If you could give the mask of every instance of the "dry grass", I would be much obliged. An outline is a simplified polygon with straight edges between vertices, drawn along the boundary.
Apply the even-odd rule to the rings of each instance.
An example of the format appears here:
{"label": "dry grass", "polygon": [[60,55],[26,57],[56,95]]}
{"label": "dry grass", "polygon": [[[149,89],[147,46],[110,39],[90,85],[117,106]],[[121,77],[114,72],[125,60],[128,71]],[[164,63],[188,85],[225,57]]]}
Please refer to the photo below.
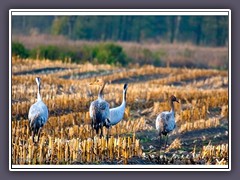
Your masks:
{"label": "dry grass", "polygon": [[94,139],[89,138],[81,141],[79,138],[73,138],[68,140],[63,138],[57,138],[49,135],[47,136],[42,136],[41,140],[37,146],[33,144],[31,139],[25,139],[24,141],[16,137],[13,141],[12,148],[12,164],[59,164],[86,163],[84,164],[93,163],[98,163],[116,160],[123,160],[126,165],[129,159],[134,156],[141,156],[142,151],[139,143],[139,139],[136,139],[135,136],[131,137],[119,137],[115,138],[112,136],[108,139],[95,137]]}
{"label": "dry grass", "polygon": [[[161,62],[167,66],[179,66],[183,67],[187,65],[195,65],[195,67],[224,68],[226,69],[228,66],[228,47],[200,47],[189,43],[181,44],[176,43],[172,44],[162,42],[160,43],[151,43],[147,42],[145,43],[121,42],[115,42],[120,45],[121,45],[128,56],[133,59],[135,63],[143,61],[142,63],[149,63],[147,62],[152,60],[146,60],[146,55],[144,54],[144,50],[148,50],[152,52],[157,54],[161,54]],[[78,40],[76,41],[69,40],[62,36],[51,36],[43,34],[33,34],[29,36],[19,35],[13,35],[13,41],[18,41],[23,43],[27,48],[31,49],[36,47],[40,45],[55,45],[65,47],[70,47],[74,48],[83,46],[84,45],[95,45],[100,42]]]}
{"label": "dry grass", "polygon": [[[20,73],[24,71],[35,72],[31,74],[12,75],[12,160],[13,164],[56,164],[91,163],[98,164],[110,162],[120,162],[126,165],[132,157],[142,157],[142,148],[141,139],[136,138],[139,132],[150,131],[155,130],[154,125],[156,116],[162,111],[169,110],[169,105],[167,101],[170,95],[173,94],[180,99],[180,103],[176,105],[176,119],[178,128],[173,134],[188,132],[200,129],[204,129],[221,126],[220,118],[228,118],[228,90],[226,87],[228,83],[227,71],[193,69],[181,68],[157,68],[152,66],[121,68],[112,67],[108,65],[103,65],[81,64],[81,65],[47,61],[43,60],[22,60],[16,59],[12,61],[13,73]],[[130,82],[127,94],[127,107],[125,111],[124,119],[110,130],[111,138],[107,141],[105,137],[100,139],[96,136],[92,139],[91,132],[90,121],[88,109],[91,102],[97,98],[97,89],[91,87],[87,84],[98,76],[110,82],[105,88],[104,93],[104,97],[110,104],[113,107],[120,105],[122,100],[122,90],[124,82]],[[34,78],[39,75],[42,80],[42,98],[48,107],[50,115],[49,119],[43,130],[39,144],[34,146],[31,140],[28,125],[27,116],[29,108],[36,100],[37,87]],[[228,164],[227,155],[228,157],[227,145],[218,144],[213,146],[203,146],[198,148],[202,149],[198,158],[203,159],[214,157],[211,161],[204,161],[205,163],[222,164]],[[35,74],[37,69],[47,68],[48,67],[56,67],[67,68],[57,71],[44,72],[41,74]],[[169,150],[174,149],[181,149],[182,145],[182,139],[177,139],[169,146]],[[104,127],[104,136],[106,136],[107,131]],[[87,72],[89,76],[85,76]]]}

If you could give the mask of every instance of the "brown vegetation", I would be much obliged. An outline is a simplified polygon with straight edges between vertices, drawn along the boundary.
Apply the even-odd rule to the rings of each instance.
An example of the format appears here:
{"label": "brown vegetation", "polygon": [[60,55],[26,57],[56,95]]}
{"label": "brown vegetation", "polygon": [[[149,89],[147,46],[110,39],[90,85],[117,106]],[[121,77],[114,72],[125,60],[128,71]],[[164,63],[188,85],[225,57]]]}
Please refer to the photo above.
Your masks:
{"label": "brown vegetation", "polygon": [[[228,164],[228,146],[227,135],[222,134],[211,139],[205,139],[198,136],[195,140],[199,143],[192,143],[186,134],[194,131],[224,127],[228,133],[228,71],[179,68],[159,68],[151,66],[120,68],[107,65],[77,64],[70,64],[57,61],[52,62],[47,60],[28,60],[12,59],[12,117],[11,122],[12,164],[93,164],[113,163],[130,164],[137,156],[141,163],[162,164],[164,157],[168,159],[166,164],[194,164],[198,163],[207,164]],[[127,107],[124,118],[120,123],[111,128],[111,136],[109,140],[104,137],[100,139],[96,136],[92,140],[89,114],[88,110],[91,101],[97,98],[97,90],[88,85],[90,81],[94,80],[98,75],[111,83],[106,86],[104,92],[104,98],[109,102],[111,107],[118,106],[122,100],[122,82],[130,82],[127,95]],[[169,110],[169,106],[166,101],[172,93],[181,100],[176,106],[176,113],[177,129],[169,136],[177,136],[166,152],[158,146],[154,125],[156,117],[161,110]],[[27,116],[30,105],[35,102],[37,89],[34,79],[36,75],[42,78],[42,87],[41,91],[43,100],[49,109],[50,117],[42,132],[39,144],[34,146],[31,140],[28,125]],[[182,160],[176,159],[174,154],[184,148],[187,153]],[[64,69],[44,71],[48,67]],[[172,153],[170,157],[165,157],[167,152]],[[38,69],[42,69],[41,74],[36,74]],[[185,134],[182,138],[178,134]],[[106,135],[106,128],[103,133]],[[212,140],[211,144],[207,143]],[[13,73],[21,73],[18,75]]]}
{"label": "brown vegetation", "polygon": [[[159,64],[163,66],[174,67],[195,67],[227,69],[228,67],[228,47],[208,47],[198,46],[188,43],[175,43],[171,44],[162,42],[163,43],[153,43],[145,42],[140,43],[126,42],[114,42],[121,46],[128,57],[132,59],[132,64],[152,64],[157,62],[154,62],[154,57],[158,57]],[[13,35],[12,38],[13,41],[17,41],[23,43],[26,48],[30,49],[38,47],[40,45],[53,45],[61,47],[69,47],[73,49],[79,49],[85,45],[90,46],[94,45],[99,44],[99,42],[78,40],[74,41],[68,39],[63,36],[52,36],[44,34],[33,34],[29,36],[19,35]],[[87,60],[83,59],[82,61],[84,62]]]}

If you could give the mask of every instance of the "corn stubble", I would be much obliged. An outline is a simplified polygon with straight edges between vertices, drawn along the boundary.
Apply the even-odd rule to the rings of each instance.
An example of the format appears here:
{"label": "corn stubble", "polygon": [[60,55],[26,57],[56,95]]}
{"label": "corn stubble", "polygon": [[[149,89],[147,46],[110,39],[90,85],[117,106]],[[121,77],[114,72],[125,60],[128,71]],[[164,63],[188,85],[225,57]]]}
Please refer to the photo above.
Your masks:
{"label": "corn stubble", "polygon": [[[50,117],[47,123],[44,127],[38,145],[34,145],[30,136],[31,134],[28,125],[27,115],[31,104],[35,102],[37,89],[34,80],[35,74],[12,75],[12,82],[12,160],[13,164],[99,164],[118,161],[127,164],[130,158],[135,156],[142,157],[142,146],[137,136],[137,132],[149,131],[153,131],[154,127],[151,125],[159,112],[169,109],[168,99],[169,95],[173,94],[180,99],[180,103],[175,105],[177,128],[173,133],[174,134],[221,126],[221,120],[228,121],[228,91],[225,87],[228,83],[227,72],[225,71],[178,68],[159,68],[151,66],[147,66],[134,68],[119,68],[106,65],[98,65],[86,64],[80,65],[63,63],[56,61],[23,60],[13,59],[13,72],[16,73],[24,71],[33,71],[40,68],[55,67],[65,68],[63,70],[43,73],[41,76],[43,84],[41,90],[43,100],[49,108]],[[97,74],[105,70],[109,73],[100,76],[107,81],[120,83],[109,83],[104,90],[104,98],[109,102],[111,106],[119,106],[122,100],[122,83],[123,79],[136,80],[129,84],[127,96],[127,106],[123,120],[118,124],[114,126],[110,129],[110,137],[108,140],[104,137],[100,139],[96,136],[92,138],[91,122],[88,111],[90,102],[97,98],[97,89],[88,86],[89,82],[95,79],[97,75],[80,78],[75,75],[93,72]],[[214,146],[204,146],[200,147],[201,158],[210,159],[206,163],[221,164],[227,164],[228,148],[228,144],[221,144]],[[174,148],[181,149],[181,140],[177,138],[169,149]],[[152,77],[151,79],[147,79],[145,83],[133,78],[138,77]],[[106,136],[108,130],[104,127],[104,135]],[[213,162],[210,157],[216,157]]]}
{"label": "corn stubble", "polygon": [[[29,129],[27,125],[29,121],[25,120],[12,122],[12,150],[13,164],[61,164],[84,163],[95,163],[106,162],[116,160],[123,160],[124,163],[127,163],[128,159],[134,156],[141,156],[142,152],[139,139],[136,139],[135,133],[131,136],[119,136],[122,134],[139,130],[140,129],[144,129],[145,122],[141,119],[134,125],[133,121],[125,121],[121,122],[116,126],[111,129],[111,134],[117,136],[115,137],[111,136],[108,140],[104,137],[100,139],[96,135],[93,140],[91,137],[92,130],[90,125],[81,126],[75,125],[71,127],[60,128],[56,125],[54,130],[48,131],[48,127],[52,119],[50,121],[44,128],[38,145],[34,145],[30,137]],[[106,134],[106,129],[104,129],[104,134]],[[122,127],[126,127],[124,131]],[[54,126],[50,127],[54,129]]]}
{"label": "corn stubble", "polygon": [[15,164],[71,164],[75,163],[82,164],[88,164],[97,163],[110,162],[114,160],[123,160],[124,164],[127,164],[129,158],[136,156],[140,157],[142,152],[140,144],[138,139],[136,139],[135,135],[126,137],[116,137],[111,136],[108,140],[105,137],[99,138],[95,135],[94,139],[90,138],[82,140],[79,138],[73,138],[69,140],[65,139],[62,135],[62,138],[52,136],[43,134],[38,145],[34,145],[31,138],[26,137],[24,141],[22,136],[13,138],[12,149],[12,163]]}

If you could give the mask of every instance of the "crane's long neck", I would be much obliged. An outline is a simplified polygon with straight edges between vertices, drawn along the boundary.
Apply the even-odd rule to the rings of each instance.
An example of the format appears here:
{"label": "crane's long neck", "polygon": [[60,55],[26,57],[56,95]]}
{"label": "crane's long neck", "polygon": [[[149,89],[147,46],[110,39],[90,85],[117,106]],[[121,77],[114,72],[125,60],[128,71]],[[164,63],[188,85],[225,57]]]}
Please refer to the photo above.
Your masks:
{"label": "crane's long neck", "polygon": [[125,106],[126,104],[126,96],[127,90],[125,88],[123,91],[123,95],[122,104],[120,105]]}
{"label": "crane's long neck", "polygon": [[118,123],[123,119],[124,115],[124,113],[126,105],[126,97],[127,89],[126,85],[124,85],[123,94],[122,104],[119,106],[115,108],[110,109],[110,117],[111,125],[114,125]]}
{"label": "crane's long neck", "polygon": [[103,90],[106,84],[105,81],[99,91],[98,96],[99,99],[103,99]]}
{"label": "crane's long neck", "polygon": [[169,112],[172,112],[174,114],[175,113],[174,104],[172,100],[170,100],[171,111]]}
{"label": "crane's long neck", "polygon": [[39,101],[41,101],[40,88],[40,84],[38,84],[38,88],[37,99]]}

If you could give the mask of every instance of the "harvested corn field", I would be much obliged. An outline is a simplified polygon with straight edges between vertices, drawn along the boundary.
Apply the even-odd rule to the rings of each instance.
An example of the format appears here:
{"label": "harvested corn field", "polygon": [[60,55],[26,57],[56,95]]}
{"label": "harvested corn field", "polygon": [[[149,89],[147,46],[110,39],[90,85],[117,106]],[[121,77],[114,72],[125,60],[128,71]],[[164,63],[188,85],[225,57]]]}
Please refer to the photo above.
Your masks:
{"label": "harvested corn field", "polygon": [[[11,130],[12,164],[206,164],[218,164],[228,165],[228,145],[229,134],[228,117],[228,72],[222,70],[154,67],[150,65],[139,67],[121,67],[106,65],[79,64],[65,63],[58,61],[17,59],[16,57],[12,62]],[[109,138],[107,138],[107,128],[103,127],[103,137],[98,136],[92,129],[89,109],[90,103],[98,97],[98,88],[88,84],[97,79],[104,79],[107,83],[103,92],[105,100],[110,103],[110,108],[118,106],[122,103],[122,91],[124,83],[128,83],[128,89],[126,97],[126,108],[124,112],[124,117],[120,122],[109,129]],[[42,129],[39,142],[34,144],[32,140],[28,120],[28,113],[30,106],[37,100],[37,86],[35,80],[36,76],[41,78],[41,94],[43,102],[47,105],[49,114],[48,121]],[[158,114],[163,111],[170,111],[168,100],[172,94],[180,100],[175,105],[175,117],[177,126],[169,135],[168,143],[165,149],[159,142],[159,137],[155,128],[155,121]]]}

